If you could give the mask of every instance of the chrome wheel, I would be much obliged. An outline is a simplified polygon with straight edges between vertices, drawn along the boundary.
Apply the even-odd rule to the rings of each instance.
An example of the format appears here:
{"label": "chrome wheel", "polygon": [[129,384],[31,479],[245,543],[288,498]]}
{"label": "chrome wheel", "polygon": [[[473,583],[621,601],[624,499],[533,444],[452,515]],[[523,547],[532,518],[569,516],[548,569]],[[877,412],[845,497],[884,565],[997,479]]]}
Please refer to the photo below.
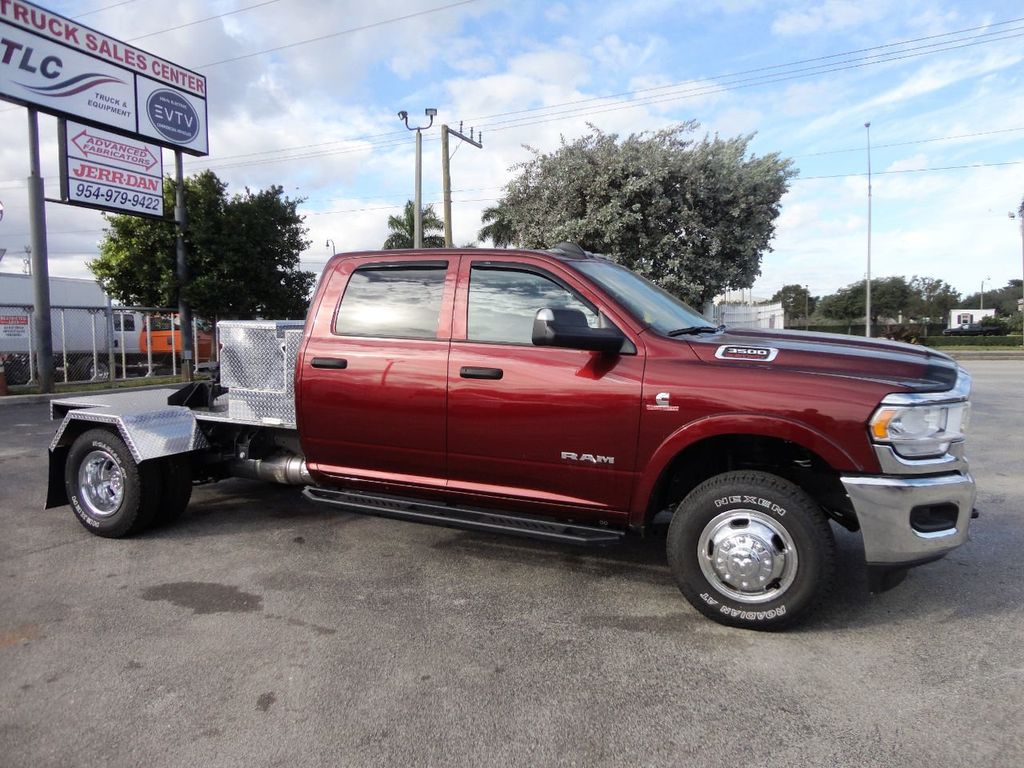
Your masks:
{"label": "chrome wheel", "polygon": [[787,529],[775,519],[757,510],[729,510],[714,517],[704,528],[698,540],[697,555],[701,571],[709,583],[721,594],[740,603],[751,604],[765,603],[780,598],[794,582],[798,566],[798,558],[795,544]]}
{"label": "chrome wheel", "polygon": [[95,449],[86,455],[79,466],[78,477],[79,498],[84,509],[89,516],[98,519],[108,518],[119,510],[124,497],[124,475],[119,464],[113,456],[105,450]]}

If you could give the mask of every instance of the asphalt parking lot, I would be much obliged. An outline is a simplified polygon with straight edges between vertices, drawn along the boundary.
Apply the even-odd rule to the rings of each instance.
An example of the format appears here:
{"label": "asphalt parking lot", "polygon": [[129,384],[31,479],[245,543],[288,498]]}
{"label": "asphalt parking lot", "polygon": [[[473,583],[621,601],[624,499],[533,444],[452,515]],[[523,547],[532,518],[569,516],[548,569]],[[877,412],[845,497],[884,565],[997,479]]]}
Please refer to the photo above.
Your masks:
{"label": "asphalt parking lot", "polygon": [[701,618],[679,595],[668,574],[661,540],[636,540],[612,549],[593,551],[366,517],[308,503],[297,491],[238,480],[199,488],[178,525],[124,541],[91,537],[66,508],[44,511],[47,445],[54,429],[45,404],[0,407],[0,766],[484,766],[488,765],[671,766],[1019,766],[1024,764],[1024,612],[1021,583],[1024,542],[1024,360],[965,362],[975,381],[970,454],[980,491],[971,542],[942,561],[915,570],[901,586],[880,596],[868,595],[858,536],[838,532],[842,581],[831,605],[808,624],[779,635],[728,629]]}

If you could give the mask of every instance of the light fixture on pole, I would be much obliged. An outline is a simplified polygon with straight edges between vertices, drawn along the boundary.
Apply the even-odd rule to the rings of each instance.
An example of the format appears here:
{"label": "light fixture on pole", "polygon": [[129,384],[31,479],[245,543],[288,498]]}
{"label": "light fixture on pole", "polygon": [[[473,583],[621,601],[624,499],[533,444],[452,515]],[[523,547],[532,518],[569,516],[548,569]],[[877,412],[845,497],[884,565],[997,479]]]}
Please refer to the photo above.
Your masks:
{"label": "light fixture on pole", "polygon": [[867,246],[867,268],[865,282],[865,307],[866,311],[865,324],[865,337],[871,337],[871,251],[872,225],[872,188],[871,163],[870,122],[865,122],[864,126],[866,130],[867,138],[868,197],[868,220],[867,225],[868,229]]}
{"label": "light fixture on pole", "polygon": [[414,248],[422,248],[422,131],[430,128],[437,113],[437,108],[425,108],[425,115],[430,119],[426,126],[409,126],[408,112],[404,110],[398,112],[398,116],[404,123],[408,129],[416,132],[416,161],[414,217]]}
{"label": "light fixture on pole", "polygon": [[336,250],[334,241],[332,239],[328,238],[325,243],[325,247],[330,247],[332,251],[332,257],[336,254]]}

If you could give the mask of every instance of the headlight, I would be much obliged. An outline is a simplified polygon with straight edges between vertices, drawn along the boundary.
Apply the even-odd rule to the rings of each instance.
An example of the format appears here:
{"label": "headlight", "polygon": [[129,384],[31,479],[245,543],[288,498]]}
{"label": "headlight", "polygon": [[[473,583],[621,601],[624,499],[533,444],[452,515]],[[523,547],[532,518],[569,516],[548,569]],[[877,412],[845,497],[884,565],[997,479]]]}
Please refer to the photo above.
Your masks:
{"label": "headlight", "polygon": [[965,402],[929,405],[882,406],[875,413],[870,422],[870,431],[874,442],[892,445],[896,453],[905,458],[918,459],[945,455],[951,443],[963,439],[969,416],[969,403]]}

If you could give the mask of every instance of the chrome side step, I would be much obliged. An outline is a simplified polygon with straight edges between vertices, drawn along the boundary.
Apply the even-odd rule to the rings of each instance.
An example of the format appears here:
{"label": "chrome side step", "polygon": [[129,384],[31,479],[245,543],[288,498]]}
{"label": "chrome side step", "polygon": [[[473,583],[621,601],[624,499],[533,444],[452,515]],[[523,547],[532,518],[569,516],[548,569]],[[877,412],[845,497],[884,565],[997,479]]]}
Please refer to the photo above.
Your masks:
{"label": "chrome side step", "polygon": [[337,505],[354,512],[443,526],[523,536],[538,539],[584,545],[605,545],[620,541],[624,535],[623,531],[582,525],[544,518],[528,517],[472,508],[451,506],[425,501],[353,491],[307,486],[303,492],[306,497],[315,502]]}

